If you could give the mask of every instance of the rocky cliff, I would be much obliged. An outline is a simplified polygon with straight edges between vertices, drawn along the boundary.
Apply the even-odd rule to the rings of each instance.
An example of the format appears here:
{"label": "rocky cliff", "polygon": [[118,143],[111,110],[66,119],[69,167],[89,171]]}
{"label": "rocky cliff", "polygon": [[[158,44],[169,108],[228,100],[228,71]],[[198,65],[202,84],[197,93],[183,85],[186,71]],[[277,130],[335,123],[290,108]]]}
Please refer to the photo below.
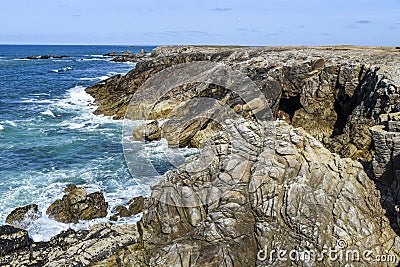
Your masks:
{"label": "rocky cliff", "polygon": [[[397,49],[382,48],[333,47],[307,48],[303,47],[293,48],[282,47],[250,48],[165,47],[159,47],[153,51],[151,57],[138,63],[136,68],[123,77],[117,76],[87,89],[88,93],[95,97],[99,106],[96,113],[113,116],[116,120],[124,117],[128,106],[133,97],[148,78],[164,69],[178,64],[196,61],[204,61],[221,62],[235,70],[241,71],[253,80],[264,94],[275,116],[283,112],[295,127],[302,127],[325,145],[331,151],[345,157],[371,162],[373,155],[373,145],[369,128],[378,124],[379,115],[398,111],[400,75],[400,54]],[[205,95],[228,102],[231,106],[241,101],[229,95],[230,91],[213,84],[199,91],[198,86],[192,84],[177,89],[174,93],[165,96],[159,104],[161,111],[154,115],[153,119],[168,117],[170,111],[180,104],[191,98]]]}
{"label": "rocky cliff", "polygon": [[[144,216],[136,226],[98,225],[88,231],[67,231],[44,243],[33,243],[25,231],[9,226],[0,227],[0,264],[6,266],[255,266],[396,266],[400,261],[399,215],[397,205],[398,145],[398,125],[395,113],[399,111],[400,53],[394,48],[323,47],[317,48],[296,47],[243,48],[189,47],[161,47],[156,49],[125,76],[117,76],[88,88],[87,92],[94,96],[99,106],[96,112],[120,119],[126,115],[130,119],[169,119],[161,124],[156,121],[133,130],[133,138],[140,140],[156,140],[166,137],[171,146],[198,146],[202,148],[201,154],[191,157],[175,170],[167,172],[159,182],[152,187],[151,195],[139,204]],[[224,79],[206,83],[184,79],[184,70],[173,89],[160,95],[163,86],[151,86],[154,77],[171,66],[198,61],[216,63],[213,73],[223,70],[222,65],[247,76],[260,94],[250,94],[252,87],[240,82],[237,90],[229,90],[239,84],[228,73]],[[203,98],[219,100],[204,105]],[[271,112],[263,113],[264,103]],[[188,115],[194,113],[200,116],[195,119]],[[228,107],[232,113],[225,112],[224,107]]]}

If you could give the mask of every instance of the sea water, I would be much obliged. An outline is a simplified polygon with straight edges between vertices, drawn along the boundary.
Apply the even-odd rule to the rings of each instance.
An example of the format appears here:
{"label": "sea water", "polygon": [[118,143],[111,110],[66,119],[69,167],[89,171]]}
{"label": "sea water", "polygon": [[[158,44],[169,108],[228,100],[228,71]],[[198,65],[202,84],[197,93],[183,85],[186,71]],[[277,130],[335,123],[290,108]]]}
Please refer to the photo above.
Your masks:
{"label": "sea water", "polygon": [[[107,218],[73,224],[58,223],[47,217],[46,210],[50,204],[63,196],[65,187],[70,184],[84,186],[90,192],[100,191],[104,193],[110,211],[118,205],[125,204],[134,196],[149,194],[149,186],[160,178],[153,175],[132,178],[125,161],[122,144],[123,121],[114,121],[109,117],[93,115],[95,107],[93,98],[85,92],[85,88],[117,74],[125,74],[133,68],[136,63],[117,63],[102,55],[112,51],[121,52],[128,50],[132,52],[150,51],[155,47],[93,46],[64,46],[0,45],[0,223],[4,225],[6,216],[15,208],[30,204],[37,204],[43,216],[29,227],[28,232],[35,241],[45,241],[66,228],[85,229],[93,224],[107,220]],[[182,158],[195,152],[188,149],[170,150],[164,140],[144,145],[145,152],[139,150],[135,159],[140,164],[142,156],[151,157],[164,172],[173,168],[162,155],[170,153],[168,157]],[[48,54],[69,56],[68,58],[56,59],[26,60],[22,58],[32,55],[38,56]],[[138,220],[137,216],[117,222],[128,223]],[[143,150],[143,143],[138,148]]]}

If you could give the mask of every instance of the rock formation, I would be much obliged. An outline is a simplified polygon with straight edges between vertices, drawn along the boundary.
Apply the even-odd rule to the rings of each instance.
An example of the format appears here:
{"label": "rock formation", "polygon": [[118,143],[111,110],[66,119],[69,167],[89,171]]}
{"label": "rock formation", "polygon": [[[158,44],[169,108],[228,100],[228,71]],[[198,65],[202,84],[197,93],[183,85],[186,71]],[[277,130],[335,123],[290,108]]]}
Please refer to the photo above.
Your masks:
{"label": "rock formation", "polygon": [[105,56],[110,56],[114,57],[112,60],[112,61],[117,62],[137,62],[141,60],[142,60],[150,55],[150,53],[146,53],[143,49],[142,51],[137,53],[133,53],[129,51],[125,51],[125,52],[119,54],[115,52],[111,52],[104,55]]}
{"label": "rock formation", "polygon": [[[87,231],[66,231],[43,243],[33,243],[23,231],[13,228],[1,228],[7,234],[0,236],[0,247],[8,248],[0,260],[0,264],[6,266],[231,266],[372,266],[396,266],[400,261],[400,228],[397,222],[398,210],[396,195],[398,154],[398,124],[395,112],[399,112],[400,94],[399,90],[400,56],[396,49],[386,48],[324,47],[310,48],[303,47],[241,48],[188,47],[161,47],[154,50],[151,56],[138,63],[134,69],[125,76],[116,76],[87,89],[99,105],[96,114],[105,114],[121,120],[126,113],[129,119],[156,120],[133,131],[134,138],[148,140],[166,138],[171,146],[202,146],[202,153],[191,157],[175,170],[169,171],[152,188],[151,195],[146,199],[139,197],[132,200],[128,205],[116,208],[116,218],[144,212],[137,225],[98,225]],[[234,84],[229,74],[224,84],[193,82],[179,84],[166,94],[160,96],[161,86],[144,92],[142,85],[170,66],[196,61],[218,62],[247,75],[257,86],[260,95],[247,100],[228,88]],[[48,208],[48,215],[60,221],[71,222],[106,214],[107,204],[99,194],[94,198],[82,188],[72,186],[67,189],[67,194]],[[272,120],[267,116],[257,118],[259,102],[262,95],[278,120]],[[209,119],[191,120],[192,112]],[[205,98],[219,100],[206,105],[201,100]],[[380,256],[386,256],[387,262],[372,262]],[[223,113],[223,106],[228,106],[233,113]],[[14,233],[21,242],[9,241]],[[377,126],[386,117],[387,125]],[[157,119],[168,119],[160,126]],[[367,173],[370,162],[373,172]]]}
{"label": "rock formation", "polygon": [[[125,248],[112,257],[102,262],[98,266],[109,266],[117,262],[122,266],[290,266],[342,266],[354,263],[368,265],[370,259],[361,256],[364,251],[371,251],[372,255],[385,255],[400,256],[399,238],[393,230],[380,204],[379,192],[363,170],[362,165],[350,159],[343,159],[327,150],[320,142],[300,128],[294,128],[281,121],[276,124],[276,139],[271,139],[265,132],[265,126],[243,121],[232,122],[232,127],[237,130],[232,139],[240,140],[234,155],[229,154],[231,143],[223,136],[214,136],[212,149],[217,157],[204,169],[200,169],[201,156],[186,163],[177,170],[167,173],[166,177],[153,187],[152,196],[146,203],[143,217],[139,224],[142,246],[140,250],[136,244]],[[310,252],[320,257],[327,248],[332,250],[359,251],[360,261],[341,259],[331,262],[327,256],[318,261],[314,258],[308,262],[302,260],[282,262],[275,257],[269,258],[271,250]],[[208,187],[207,184],[220,185],[220,187]],[[392,263],[382,264],[391,267]],[[264,252],[268,255],[265,259]]]}
{"label": "rock formation", "polygon": [[152,122],[145,124],[140,125],[134,129],[132,135],[132,139],[136,141],[149,141],[160,140],[161,138],[161,129],[159,126],[158,121],[152,121]]}
{"label": "rock formation", "polygon": [[[360,164],[350,159],[343,159],[327,150],[321,143],[301,128],[294,128],[283,121],[272,124],[264,122],[260,124],[243,119],[229,122],[231,138],[222,131],[211,139],[209,148],[213,155],[212,160],[202,164],[208,158],[201,155],[195,156],[174,171],[168,172],[163,180],[154,186],[151,197],[144,202],[144,214],[137,226],[119,226],[99,225],[88,231],[66,231],[45,243],[35,243],[7,254],[0,261],[5,266],[28,265],[37,264],[49,266],[252,266],[343,266],[347,264],[360,264],[368,266],[376,255],[388,255],[398,258],[396,262],[390,261],[380,266],[394,266],[400,258],[400,239],[394,231],[397,226],[390,223],[380,203],[380,195]],[[283,251],[308,252],[321,259],[281,261],[269,254],[273,249]],[[359,253],[360,258],[340,258],[332,260],[323,252],[327,250]],[[275,127],[276,136],[270,135],[271,127]],[[364,252],[372,253],[367,257],[362,257]]]}
{"label": "rock formation", "polygon": [[[186,47],[160,47],[153,50],[151,57],[138,63],[136,67],[124,77],[116,76],[87,89],[87,92],[95,98],[99,107],[95,113],[112,116],[116,119],[123,118],[130,101],[141,101],[136,97],[145,81],[156,73],[169,67],[182,63],[197,61],[221,62],[235,70],[239,70],[247,75],[256,83],[267,99],[274,114],[278,115],[279,111],[287,113],[294,127],[302,127],[323,143],[331,151],[345,157],[371,162],[373,154],[373,146],[369,128],[378,124],[379,115],[395,111],[396,105],[400,100],[399,91],[400,54],[394,49],[361,48],[353,47],[288,48],[282,47],[250,48],[213,48],[188,46]],[[168,118],[170,111],[194,97],[208,96],[234,105],[239,100],[230,94],[229,90],[211,84],[199,91],[199,85],[190,84],[183,87],[178,87],[173,93],[164,96],[158,106],[160,111],[150,119]],[[204,127],[203,123],[198,126]]]}
{"label": "rock formation", "polygon": [[[137,243],[139,239],[138,232],[135,225],[114,226],[107,224],[94,225],[90,230],[83,230],[76,232],[72,230],[65,231],[52,238],[49,242],[42,242],[34,243],[29,239],[26,231],[21,230],[7,226],[0,227],[0,266],[11,266],[67,266],[71,267],[88,266],[92,263],[103,260],[117,252],[124,247]],[[3,256],[1,252],[6,252]]]}
{"label": "rock formation", "polygon": [[102,193],[98,192],[87,194],[86,190],[81,187],[71,186],[64,190],[69,194],[65,194],[61,200],[57,200],[52,204],[49,207],[46,212],[50,216],[48,217],[64,223],[76,223],[80,220],[89,220],[97,218],[104,218],[107,214],[108,203],[106,202]]}
{"label": "rock formation", "polygon": [[400,113],[391,113],[387,114],[380,115],[380,121],[381,125],[374,126],[370,128],[375,149],[375,154],[372,163],[373,178],[377,179],[381,183],[382,183],[389,188],[385,189],[392,193],[386,193],[387,202],[392,206],[400,204],[400,116],[399,118]]}
{"label": "rock formation", "polygon": [[8,254],[8,253],[17,251],[24,248],[29,247],[32,242],[32,241],[29,237],[27,231],[16,228],[12,226],[4,225],[6,226],[0,226],[0,263],[2,263],[2,257]]}
{"label": "rock formation", "polygon": [[143,211],[145,198],[141,196],[133,198],[129,201],[128,206],[128,207],[121,205],[116,207],[112,216],[111,214],[110,220],[115,221],[116,221],[120,218],[128,217],[136,215]]}
{"label": "rock formation", "polygon": [[14,210],[7,216],[6,221],[7,224],[23,229],[25,229],[34,221],[40,217],[40,214],[38,209],[38,205],[34,204],[30,205],[29,205],[22,207],[17,208]]}

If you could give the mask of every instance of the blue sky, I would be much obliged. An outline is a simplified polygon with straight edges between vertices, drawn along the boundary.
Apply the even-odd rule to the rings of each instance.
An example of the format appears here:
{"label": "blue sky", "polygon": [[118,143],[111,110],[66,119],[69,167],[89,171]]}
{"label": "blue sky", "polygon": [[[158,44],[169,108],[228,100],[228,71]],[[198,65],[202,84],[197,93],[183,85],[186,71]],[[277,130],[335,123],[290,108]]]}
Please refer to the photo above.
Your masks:
{"label": "blue sky", "polygon": [[2,12],[0,19],[0,43],[19,44],[101,44],[157,45],[168,44],[271,45],[328,45],[343,44],[366,45],[400,45],[400,0],[333,0],[329,1],[313,0],[302,1],[298,0],[230,0],[142,0],[20,0],[0,0],[0,8]]}

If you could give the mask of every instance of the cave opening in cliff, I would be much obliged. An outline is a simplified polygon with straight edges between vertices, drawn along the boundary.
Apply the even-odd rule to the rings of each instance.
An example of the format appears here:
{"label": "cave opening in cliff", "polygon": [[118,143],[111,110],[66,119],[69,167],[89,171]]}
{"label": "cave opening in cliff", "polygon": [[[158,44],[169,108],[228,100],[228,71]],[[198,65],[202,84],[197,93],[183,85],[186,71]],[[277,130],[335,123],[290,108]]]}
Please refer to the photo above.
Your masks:
{"label": "cave opening in cliff", "polygon": [[[291,122],[296,111],[302,108],[302,104],[300,102],[300,95],[295,95],[297,96],[286,97],[282,97],[280,100],[278,112],[279,113],[282,112],[283,112],[289,115],[290,120]],[[279,118],[280,117],[278,113],[278,117]]]}

